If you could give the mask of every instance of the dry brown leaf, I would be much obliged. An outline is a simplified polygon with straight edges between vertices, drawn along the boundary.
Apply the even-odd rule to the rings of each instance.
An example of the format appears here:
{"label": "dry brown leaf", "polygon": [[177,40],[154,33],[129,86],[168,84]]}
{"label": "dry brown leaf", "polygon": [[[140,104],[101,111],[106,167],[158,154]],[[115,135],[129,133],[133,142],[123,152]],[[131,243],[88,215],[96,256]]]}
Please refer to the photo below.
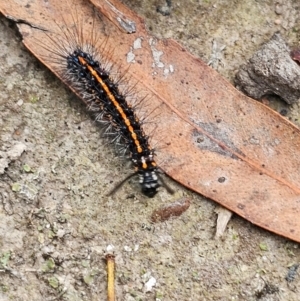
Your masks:
{"label": "dry brown leaf", "polygon": [[[114,49],[111,55],[111,60],[120,67],[120,73],[127,71],[127,77],[136,87],[138,91],[144,91],[151,97],[147,104],[147,112],[155,111],[152,125],[145,127],[146,133],[153,134],[152,145],[160,147],[157,158],[159,166],[170,176],[187,187],[210,198],[255,224],[296,241],[300,242],[300,222],[299,216],[300,192],[300,175],[299,171],[300,161],[300,137],[298,128],[267,107],[241,94],[217,73],[200,60],[191,55],[181,46],[172,40],[158,41],[149,36],[141,19],[115,0],[111,4],[128,19],[135,22],[136,33],[127,34],[114,24],[120,23],[111,12],[109,6],[101,10],[106,15],[111,15],[110,21],[96,19],[96,27],[100,37],[107,41],[106,47]],[[56,31],[57,27],[53,20],[62,25],[64,21],[70,27],[75,22],[70,15],[70,6],[64,1],[45,1],[32,0],[29,6],[23,6],[20,1],[10,0],[1,2],[0,7],[4,15],[16,20],[23,20],[26,24],[18,24],[26,46],[35,56],[42,60],[47,56],[47,51],[36,42],[45,40],[45,35],[39,28]],[[94,11],[86,1],[75,0],[78,19],[88,22]],[[142,39],[142,49],[132,48],[137,38]],[[126,61],[130,52],[134,55],[134,61],[129,65]],[[46,62],[47,67],[54,70],[50,62]],[[92,1],[99,6],[103,1]]]}
{"label": "dry brown leaf", "polygon": [[158,209],[154,210],[154,211],[151,216],[151,221],[154,222],[161,222],[166,221],[171,218],[176,216],[177,217],[178,217],[184,213],[190,206],[190,200],[187,198],[182,198],[177,201],[170,204],[165,205],[162,207]]}

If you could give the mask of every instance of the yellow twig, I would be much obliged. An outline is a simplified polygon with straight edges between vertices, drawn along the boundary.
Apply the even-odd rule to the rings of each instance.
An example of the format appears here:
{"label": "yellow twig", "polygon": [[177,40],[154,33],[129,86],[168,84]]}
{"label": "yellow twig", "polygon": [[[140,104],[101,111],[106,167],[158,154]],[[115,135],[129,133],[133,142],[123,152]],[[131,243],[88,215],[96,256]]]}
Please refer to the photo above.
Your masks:
{"label": "yellow twig", "polygon": [[114,282],[114,275],[115,263],[115,259],[114,255],[110,254],[108,254],[106,255],[107,265],[107,285],[108,301],[115,301],[115,297]]}

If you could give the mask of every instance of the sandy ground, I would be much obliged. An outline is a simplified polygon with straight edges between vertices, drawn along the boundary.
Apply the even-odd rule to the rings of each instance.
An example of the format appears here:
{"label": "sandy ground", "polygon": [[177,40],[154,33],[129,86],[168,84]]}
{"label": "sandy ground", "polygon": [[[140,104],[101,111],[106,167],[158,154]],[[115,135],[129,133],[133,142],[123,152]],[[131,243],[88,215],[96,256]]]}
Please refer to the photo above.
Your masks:
{"label": "sandy ground", "polygon": [[[300,261],[300,252],[298,244],[258,228],[236,216],[232,218],[222,239],[214,239],[216,220],[215,203],[191,192],[173,182],[167,181],[177,192],[170,196],[164,189],[154,199],[148,199],[139,193],[134,182],[126,183],[113,199],[104,195],[130,170],[127,163],[119,159],[100,137],[99,131],[79,101],[46,69],[25,50],[14,24],[1,17],[0,24],[1,73],[0,78],[0,163],[9,162],[13,152],[24,147],[26,151],[1,172],[0,179],[0,300],[73,300],[106,300],[106,265],[104,259],[108,245],[113,246],[117,266],[116,275],[117,300],[124,300],[299,300],[300,277],[297,271],[293,273],[289,268]],[[147,26],[153,34],[161,38],[173,37],[206,62],[213,61],[216,69],[232,83],[237,69],[276,31],[280,31],[288,43],[295,46],[300,33],[299,2],[290,0],[284,1],[238,1],[149,1],[128,1],[130,6],[146,19]],[[163,223],[151,224],[150,217],[152,212],[163,204],[170,204],[183,196],[191,198],[191,206],[183,215]],[[288,118],[297,123],[300,107],[296,104],[288,108]],[[156,279],[156,285],[147,291],[145,285],[152,276]],[[161,11],[170,11],[170,15],[164,16],[156,10],[159,5]],[[286,106],[279,101],[273,106],[279,109]],[[289,271],[289,282],[285,279]],[[213,40],[216,46],[213,51]]]}

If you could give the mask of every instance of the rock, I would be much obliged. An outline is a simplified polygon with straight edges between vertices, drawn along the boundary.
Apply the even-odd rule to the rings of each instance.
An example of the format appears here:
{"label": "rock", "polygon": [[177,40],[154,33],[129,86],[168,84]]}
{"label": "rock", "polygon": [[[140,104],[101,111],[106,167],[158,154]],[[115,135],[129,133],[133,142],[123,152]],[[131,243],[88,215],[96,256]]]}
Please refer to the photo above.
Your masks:
{"label": "rock", "polygon": [[249,96],[256,99],[260,99],[265,95],[275,94],[280,97],[289,104],[297,102],[300,98],[300,66],[290,57],[290,50],[281,36],[280,33],[275,33],[269,42],[265,43],[253,56],[249,61],[248,64],[243,65],[237,73],[235,82],[238,88]]}

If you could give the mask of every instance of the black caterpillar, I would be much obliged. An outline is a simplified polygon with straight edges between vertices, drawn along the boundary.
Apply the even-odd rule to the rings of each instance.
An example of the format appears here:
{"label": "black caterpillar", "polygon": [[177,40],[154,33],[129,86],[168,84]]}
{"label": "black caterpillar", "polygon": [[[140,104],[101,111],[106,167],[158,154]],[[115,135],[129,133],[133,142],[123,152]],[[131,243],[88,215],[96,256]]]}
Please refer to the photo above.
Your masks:
{"label": "black caterpillar", "polygon": [[154,158],[155,154],[149,143],[149,137],[144,133],[140,119],[136,115],[135,110],[128,101],[130,94],[125,91],[120,89],[120,84],[122,80],[112,76],[110,63],[103,59],[101,54],[103,47],[98,47],[98,40],[93,21],[91,32],[85,31],[83,27],[78,26],[78,18],[72,16],[75,26],[69,27],[63,17],[63,26],[57,24],[61,32],[57,34],[46,33],[50,43],[41,45],[50,54],[46,59],[57,65],[54,72],[62,76],[65,83],[78,94],[85,103],[87,107],[96,117],[96,121],[104,126],[105,130],[104,132],[107,137],[114,137],[110,140],[117,145],[119,151],[123,151],[123,154],[128,154],[133,164],[135,172],[128,176],[111,191],[109,195],[113,194],[125,182],[133,176],[138,175],[142,193],[149,197],[154,197],[162,183],[170,193],[174,192],[162,181],[158,174],[158,168]]}
{"label": "black caterpillar", "polygon": [[132,107],[128,104],[124,95],[119,92],[118,85],[110,77],[110,73],[103,68],[99,62],[93,58],[93,56],[85,52],[77,46],[76,50],[66,56],[67,68],[67,78],[81,95],[90,111],[97,113],[96,121],[104,124],[108,127],[108,131],[112,131],[116,134],[114,140],[123,143],[129,153],[135,169],[135,173],[129,176],[112,191],[112,193],[131,176],[138,174],[142,192],[148,197],[152,197],[156,194],[159,186],[157,172],[157,165],[154,159],[154,151],[149,144],[149,139],[144,132],[141,124]]}

